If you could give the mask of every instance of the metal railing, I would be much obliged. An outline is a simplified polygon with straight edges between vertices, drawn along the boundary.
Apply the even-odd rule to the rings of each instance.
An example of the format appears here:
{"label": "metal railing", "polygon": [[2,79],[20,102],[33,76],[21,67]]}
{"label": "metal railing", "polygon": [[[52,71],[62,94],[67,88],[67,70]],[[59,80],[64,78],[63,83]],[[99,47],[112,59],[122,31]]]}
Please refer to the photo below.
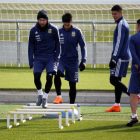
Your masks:
{"label": "metal railing", "polygon": [[[0,20],[0,23],[14,23],[16,24],[16,28],[17,44],[17,67],[20,67],[20,29],[21,31],[20,27],[20,23],[35,23],[38,21],[34,20]],[[95,67],[96,61],[96,53],[95,55],[96,51],[95,42],[95,37],[101,37],[103,36],[96,36],[95,33],[95,32],[99,30],[96,30],[96,25],[101,24],[115,24],[115,22],[111,21],[96,21],[92,20],[94,21],[73,21],[73,23],[84,24],[91,24],[93,29],[93,37],[92,35],[93,39],[93,63],[92,61],[93,67]],[[50,23],[62,23],[62,21],[58,20],[60,21],[50,21]],[[129,21],[128,24],[135,24],[137,23],[133,21]],[[3,30],[5,30],[4,28]],[[109,37],[111,37],[110,35]]]}

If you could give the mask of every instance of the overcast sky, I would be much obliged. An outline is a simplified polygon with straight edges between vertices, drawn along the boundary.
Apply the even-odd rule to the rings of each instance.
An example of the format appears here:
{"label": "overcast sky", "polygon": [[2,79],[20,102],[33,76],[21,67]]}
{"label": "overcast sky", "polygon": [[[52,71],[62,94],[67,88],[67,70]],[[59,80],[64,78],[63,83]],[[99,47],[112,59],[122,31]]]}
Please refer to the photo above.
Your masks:
{"label": "overcast sky", "polygon": [[64,0],[0,0],[0,3],[41,3],[56,4],[62,4],[60,3],[64,4],[68,4],[67,3],[71,4],[75,3],[84,4],[92,4],[90,3],[95,4],[140,4],[140,0],[66,0],[68,1]]}

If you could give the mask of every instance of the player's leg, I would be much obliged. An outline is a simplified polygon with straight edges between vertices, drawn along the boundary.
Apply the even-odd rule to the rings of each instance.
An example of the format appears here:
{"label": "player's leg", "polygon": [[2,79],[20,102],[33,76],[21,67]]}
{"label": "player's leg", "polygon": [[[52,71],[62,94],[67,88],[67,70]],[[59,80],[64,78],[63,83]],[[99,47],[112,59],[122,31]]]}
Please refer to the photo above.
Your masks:
{"label": "player's leg", "polygon": [[140,77],[139,73],[137,74],[131,74],[129,84],[128,90],[130,93],[130,103],[132,114],[131,120],[125,125],[127,126],[131,126],[129,127],[133,126],[133,124],[138,122],[137,111],[138,104],[137,99],[137,95],[139,94],[140,90]]}
{"label": "player's leg", "polygon": [[69,81],[70,91],[69,89],[70,104],[74,104],[75,103],[76,95],[76,82],[79,82],[79,76],[78,65],[78,61],[76,62],[74,62],[66,66],[65,80]]}
{"label": "player's leg", "polygon": [[127,91],[128,89],[125,84],[121,82],[121,79],[123,78],[119,77],[118,76],[118,80],[116,84],[116,87],[121,89],[121,91],[125,93],[129,96],[130,96],[130,93]]}
{"label": "player's leg", "polygon": [[58,69],[57,73],[54,78],[54,82],[57,95],[57,96],[61,96],[61,80],[60,75],[61,71],[59,70]]}
{"label": "player's leg", "polygon": [[121,81],[122,78],[120,77],[116,77],[110,76],[110,82],[115,88],[115,97],[116,97],[115,101],[116,103],[120,103],[120,99],[121,99],[122,92],[126,93],[129,97],[131,95],[127,92],[127,88]]}
{"label": "player's leg", "polygon": [[38,98],[36,102],[36,105],[39,106],[41,105],[42,101],[43,94],[41,80],[40,80],[42,72],[44,69],[44,63],[41,61],[36,60],[35,62],[34,60],[34,82],[38,92]]}
{"label": "player's leg", "polygon": [[137,109],[138,105],[137,98],[137,94],[132,94],[131,92],[130,97],[130,103],[132,114],[137,114]]}
{"label": "player's leg", "polygon": [[43,94],[41,80],[40,81],[41,73],[37,73],[39,72],[35,73],[34,74],[34,82],[38,92],[38,98],[36,102],[36,105],[39,106],[41,105],[42,101]]}
{"label": "player's leg", "polygon": [[52,72],[48,72],[46,76],[46,80],[45,89],[45,93],[49,93],[50,90],[52,86],[52,82],[53,74]]}
{"label": "player's leg", "polygon": [[58,104],[64,102],[62,101],[61,88],[61,77],[64,77],[65,64],[64,63],[61,59],[60,57],[58,69],[54,79],[55,88],[57,95],[56,99],[53,101],[53,103]]}
{"label": "player's leg", "polygon": [[43,95],[42,108],[46,108],[47,106],[48,95],[50,90],[52,86],[52,82],[53,76],[54,75],[56,74],[57,68],[55,63],[53,59],[46,61],[46,71],[47,73],[46,78],[45,91]]}
{"label": "player's leg", "polygon": [[130,103],[132,114],[131,120],[126,124],[126,126],[131,127],[133,126],[133,124],[138,122],[137,111],[138,104],[137,99],[137,94],[135,94],[131,93],[130,96]]}
{"label": "player's leg", "polygon": [[126,76],[128,65],[129,62],[122,62],[122,61],[120,58],[117,63],[116,68],[110,70],[110,82],[115,88],[115,102],[114,106],[113,106],[110,108],[104,111],[109,112],[119,112],[120,110],[120,103],[122,92],[126,93],[129,97],[130,94],[127,92],[127,88],[121,81],[121,77],[126,77]]}
{"label": "player's leg", "polygon": [[38,90],[42,89],[42,84],[40,79],[41,75],[41,73],[37,72],[35,73],[34,74],[34,83],[37,89]]}
{"label": "player's leg", "polygon": [[119,112],[120,110],[120,103],[122,92],[124,92],[128,94],[129,95],[131,95],[127,92],[127,88],[121,81],[121,77],[118,77],[110,76],[110,82],[115,88],[115,102],[114,107],[113,105],[110,109],[104,110],[107,112]]}
{"label": "player's leg", "polygon": [[[122,89],[116,86],[115,86],[115,104],[114,105],[117,105],[120,106],[121,95],[122,95]],[[120,78],[119,77],[114,77],[117,78],[116,80],[118,80],[119,81]],[[112,83],[112,82],[109,82]],[[111,81],[111,80],[110,80]]]}
{"label": "player's leg", "polygon": [[123,62],[123,60],[119,59],[118,61],[115,69],[111,69],[110,78],[110,83],[116,87],[119,87],[122,91],[123,92],[127,94],[129,96],[131,95],[126,91],[128,90],[126,86],[121,81],[122,77],[126,77],[128,67],[129,61]]}
{"label": "player's leg", "polygon": [[45,87],[45,91],[43,95],[42,107],[45,108],[47,107],[48,94],[52,86],[52,82],[53,74],[54,73],[48,72],[46,76],[46,82]]}
{"label": "player's leg", "polygon": [[70,90],[69,91],[70,104],[74,104],[75,103],[76,95],[76,91],[77,93],[76,88],[76,82],[73,82],[69,81]]}
{"label": "player's leg", "polygon": [[114,77],[119,77],[120,78],[118,84],[117,82],[117,87],[120,87],[122,91],[123,92],[127,94],[129,97],[130,95],[129,91],[128,93],[128,88],[125,86],[126,85],[121,82],[122,77],[126,77],[127,72],[129,63],[129,61],[127,61],[119,60],[121,61],[119,66],[119,64],[117,64],[117,68],[115,74],[116,76]]}
{"label": "player's leg", "polygon": [[64,102],[62,101],[61,88],[61,78],[60,78],[62,74],[63,73],[59,70],[58,69],[56,76],[55,74],[54,82],[57,95],[56,99],[53,101],[53,103],[58,104]]}

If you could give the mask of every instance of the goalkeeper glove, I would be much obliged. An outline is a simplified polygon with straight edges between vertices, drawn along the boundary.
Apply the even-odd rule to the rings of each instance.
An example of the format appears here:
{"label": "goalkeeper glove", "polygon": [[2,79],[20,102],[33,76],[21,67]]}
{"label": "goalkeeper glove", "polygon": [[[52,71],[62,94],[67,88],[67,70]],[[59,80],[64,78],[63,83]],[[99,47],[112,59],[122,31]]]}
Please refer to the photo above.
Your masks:
{"label": "goalkeeper glove", "polygon": [[117,61],[115,59],[111,59],[109,65],[110,69],[112,69],[116,67]]}
{"label": "goalkeeper glove", "polygon": [[85,63],[81,62],[79,66],[80,71],[83,71],[85,68]]}

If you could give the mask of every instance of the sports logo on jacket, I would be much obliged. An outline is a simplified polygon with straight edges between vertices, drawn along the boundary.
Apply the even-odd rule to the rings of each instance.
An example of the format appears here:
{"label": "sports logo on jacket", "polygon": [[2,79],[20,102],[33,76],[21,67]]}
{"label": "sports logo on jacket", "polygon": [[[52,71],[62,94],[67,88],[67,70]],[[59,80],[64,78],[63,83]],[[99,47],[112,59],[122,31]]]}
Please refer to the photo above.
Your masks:
{"label": "sports logo on jacket", "polygon": [[40,35],[37,35],[35,36],[37,41],[41,41]]}
{"label": "sports logo on jacket", "polygon": [[52,29],[48,29],[48,33],[52,33]]}
{"label": "sports logo on jacket", "polygon": [[72,31],[72,37],[75,37],[75,31]]}
{"label": "sports logo on jacket", "polygon": [[64,44],[64,36],[62,32],[60,35],[60,44]]}
{"label": "sports logo on jacket", "polygon": [[62,32],[60,35],[61,36],[63,36]]}

